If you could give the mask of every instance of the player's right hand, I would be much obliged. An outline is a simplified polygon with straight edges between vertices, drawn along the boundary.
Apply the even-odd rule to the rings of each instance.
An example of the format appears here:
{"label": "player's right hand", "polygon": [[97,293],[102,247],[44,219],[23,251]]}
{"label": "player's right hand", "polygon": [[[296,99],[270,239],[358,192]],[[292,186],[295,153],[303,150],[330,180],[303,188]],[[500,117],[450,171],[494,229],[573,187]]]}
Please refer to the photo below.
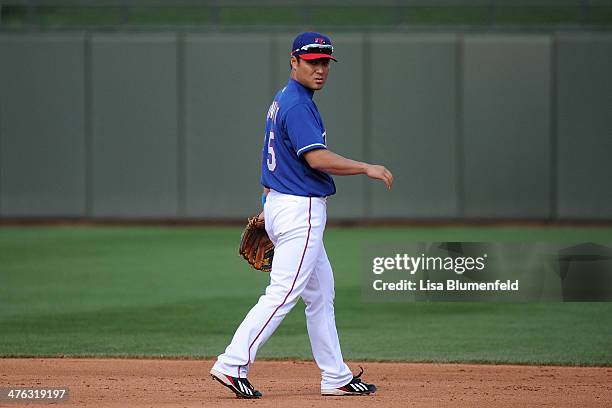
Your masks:
{"label": "player's right hand", "polygon": [[385,184],[388,190],[391,190],[393,182],[393,176],[391,172],[382,165],[368,165],[366,172],[367,176],[373,179],[378,179],[382,180]]}

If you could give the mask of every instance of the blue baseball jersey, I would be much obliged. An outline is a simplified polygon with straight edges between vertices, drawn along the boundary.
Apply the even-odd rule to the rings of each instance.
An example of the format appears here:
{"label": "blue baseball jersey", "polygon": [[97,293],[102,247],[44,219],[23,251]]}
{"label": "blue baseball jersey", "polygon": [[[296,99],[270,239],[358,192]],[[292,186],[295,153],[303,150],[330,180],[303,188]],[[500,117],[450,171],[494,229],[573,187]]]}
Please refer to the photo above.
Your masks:
{"label": "blue baseball jersey", "polygon": [[262,152],[262,172],[261,181],[262,185],[282,193],[311,197],[321,197],[333,195],[336,191],[335,185],[330,174],[311,168],[302,155],[313,149],[327,148],[326,139],[326,133],[323,122],[316,106],[312,99],[314,92],[291,78],[286,87],[277,93],[274,100],[267,113],[266,124],[265,140]]}

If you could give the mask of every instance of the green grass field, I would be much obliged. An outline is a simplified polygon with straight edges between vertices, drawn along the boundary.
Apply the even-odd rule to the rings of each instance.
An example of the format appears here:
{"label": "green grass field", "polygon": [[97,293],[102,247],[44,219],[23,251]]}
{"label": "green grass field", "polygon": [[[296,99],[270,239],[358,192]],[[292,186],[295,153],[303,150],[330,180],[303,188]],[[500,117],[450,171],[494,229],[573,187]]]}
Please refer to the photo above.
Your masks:
{"label": "green grass field", "polygon": [[[222,352],[242,318],[264,290],[269,276],[250,269],[235,252],[241,228],[229,227],[66,227],[0,227],[0,356],[83,356],[212,357]],[[431,241],[612,241],[612,228],[329,228],[326,234],[326,247],[335,270],[336,284],[336,317],[345,359],[458,362],[533,363],[579,365],[612,365],[612,303],[362,303],[360,287],[360,259],[354,256],[365,243],[396,240]],[[260,352],[258,358],[311,358],[303,311],[304,305],[300,302]]]}

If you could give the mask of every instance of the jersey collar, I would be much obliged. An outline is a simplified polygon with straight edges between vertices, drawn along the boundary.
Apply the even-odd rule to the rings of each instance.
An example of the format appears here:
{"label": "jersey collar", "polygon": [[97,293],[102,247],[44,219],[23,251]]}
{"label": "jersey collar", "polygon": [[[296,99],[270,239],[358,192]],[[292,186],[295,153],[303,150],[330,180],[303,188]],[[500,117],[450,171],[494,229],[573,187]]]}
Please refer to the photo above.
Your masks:
{"label": "jersey collar", "polygon": [[311,99],[313,98],[314,91],[304,86],[297,81],[292,78],[289,78],[289,81],[288,86],[292,86],[296,88],[297,89],[299,93],[306,95]]}

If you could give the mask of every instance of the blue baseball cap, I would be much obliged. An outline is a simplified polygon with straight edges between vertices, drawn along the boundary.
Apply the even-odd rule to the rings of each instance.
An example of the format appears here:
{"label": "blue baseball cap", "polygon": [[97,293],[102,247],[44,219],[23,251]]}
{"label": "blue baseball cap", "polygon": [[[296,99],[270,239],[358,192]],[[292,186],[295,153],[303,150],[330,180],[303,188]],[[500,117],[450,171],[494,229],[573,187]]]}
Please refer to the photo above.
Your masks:
{"label": "blue baseball cap", "polygon": [[314,32],[305,32],[298,35],[294,40],[291,53],[292,56],[298,56],[303,59],[307,60],[311,60],[323,58],[327,58],[332,60],[337,61],[332,55],[333,51],[333,47],[330,40],[327,36]]}

